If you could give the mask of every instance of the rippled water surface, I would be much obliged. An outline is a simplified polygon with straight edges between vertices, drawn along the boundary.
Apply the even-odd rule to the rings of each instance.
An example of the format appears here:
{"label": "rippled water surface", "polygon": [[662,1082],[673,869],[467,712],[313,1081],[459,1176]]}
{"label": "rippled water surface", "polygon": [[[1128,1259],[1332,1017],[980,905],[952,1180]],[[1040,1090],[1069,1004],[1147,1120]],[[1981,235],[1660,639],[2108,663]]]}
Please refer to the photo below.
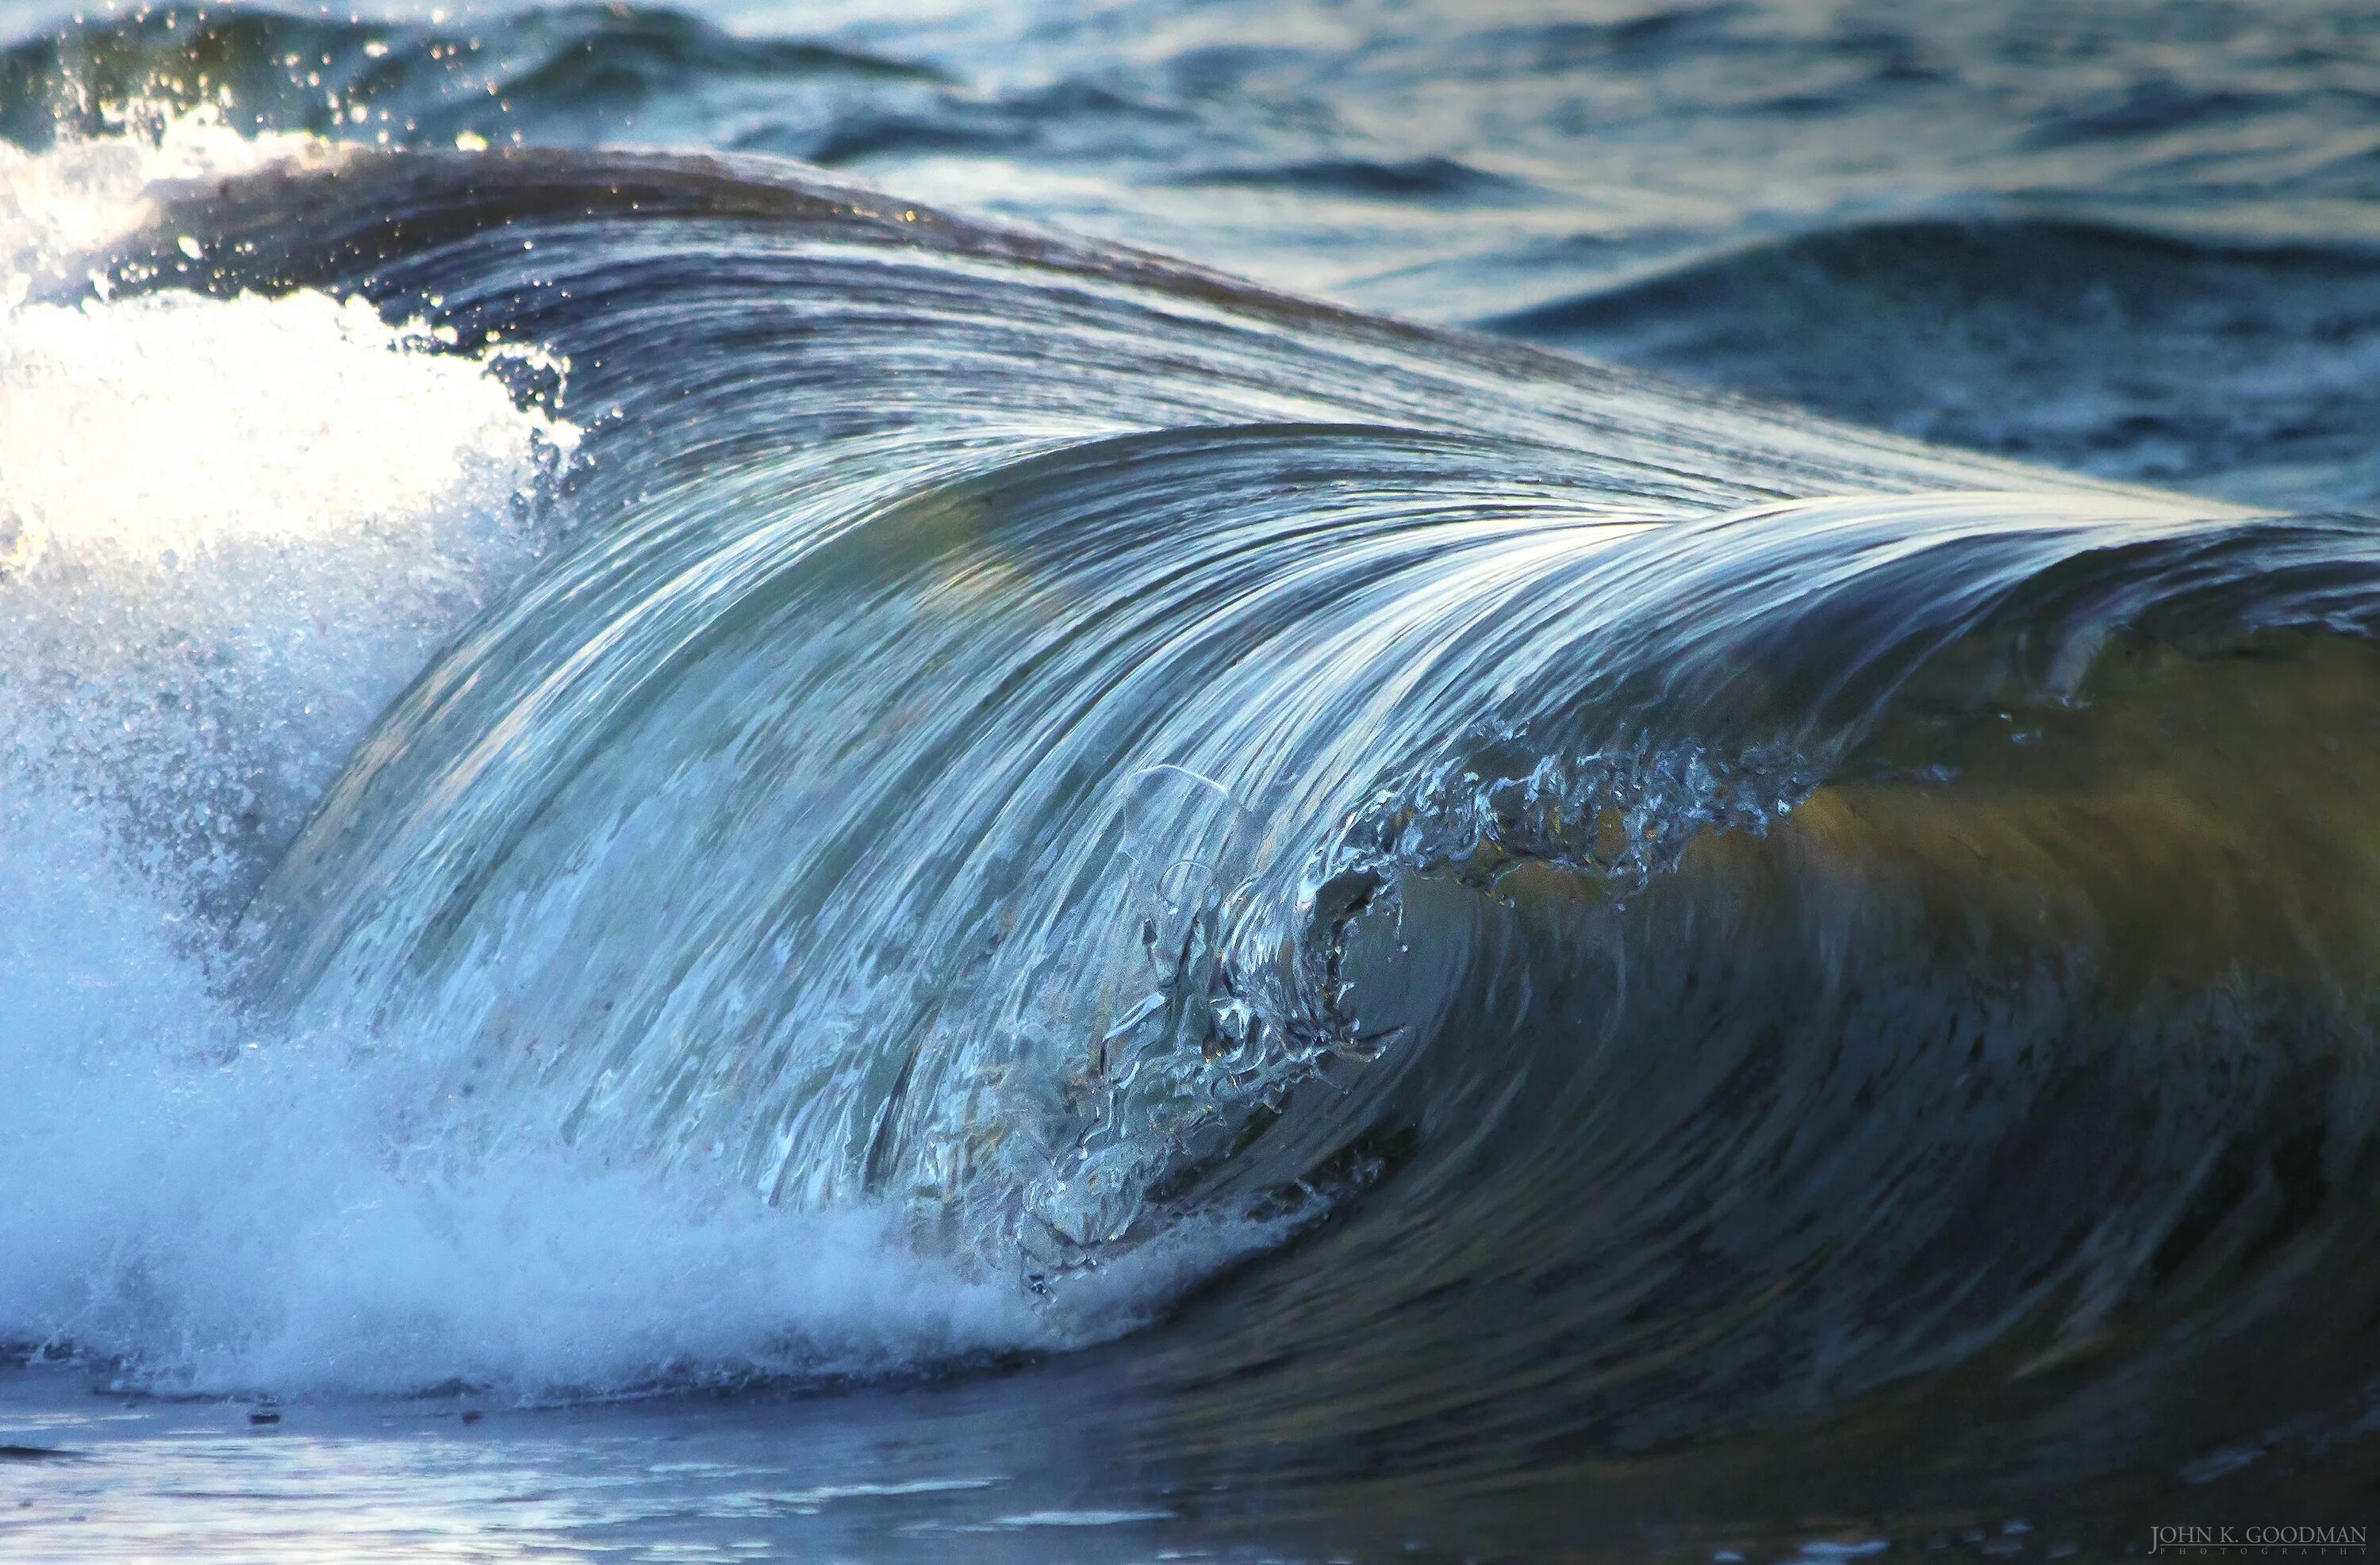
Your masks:
{"label": "rippled water surface", "polygon": [[0,1],[0,1551],[45,1558],[1137,1559],[2093,1557],[2145,1549],[2156,1525],[2368,1525],[2380,1411],[2380,566],[2372,365],[2380,344],[2380,20],[2334,5],[1107,6],[65,11]]}

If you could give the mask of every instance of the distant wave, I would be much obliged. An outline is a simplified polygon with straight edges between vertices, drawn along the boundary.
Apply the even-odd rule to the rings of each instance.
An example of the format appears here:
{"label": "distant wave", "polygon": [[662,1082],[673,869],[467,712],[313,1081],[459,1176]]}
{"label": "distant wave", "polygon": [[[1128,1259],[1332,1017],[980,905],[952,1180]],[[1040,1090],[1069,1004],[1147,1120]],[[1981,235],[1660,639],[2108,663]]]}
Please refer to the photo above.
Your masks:
{"label": "distant wave", "polygon": [[1794,235],[1497,318],[1492,329],[1676,372],[1937,441],[2128,479],[2210,487],[2232,498],[2272,504],[2380,494],[2367,435],[2377,415],[2371,368],[2380,351],[2380,253],[2362,247],[2208,240],[2059,217],[2010,217],[1866,224]]}
{"label": "distant wave", "polygon": [[60,134],[105,134],[112,112],[179,113],[216,105],[243,127],[408,144],[451,144],[457,136],[504,143],[525,132],[540,142],[719,140],[832,165],[926,148],[1004,148],[1045,138],[1079,139],[1121,119],[1181,117],[1087,82],[1062,82],[994,97],[968,92],[939,67],[803,40],[740,37],[681,11],[616,6],[533,7],[471,22],[370,22],[251,11],[208,14],[164,9],[35,37],[0,53],[0,137],[38,149]]}
{"label": "distant wave", "polygon": [[1333,160],[1265,165],[1217,167],[1184,176],[1184,183],[1228,188],[1275,189],[1310,194],[1386,199],[1472,200],[1526,195],[1527,186],[1450,158],[1435,157],[1398,161]]}

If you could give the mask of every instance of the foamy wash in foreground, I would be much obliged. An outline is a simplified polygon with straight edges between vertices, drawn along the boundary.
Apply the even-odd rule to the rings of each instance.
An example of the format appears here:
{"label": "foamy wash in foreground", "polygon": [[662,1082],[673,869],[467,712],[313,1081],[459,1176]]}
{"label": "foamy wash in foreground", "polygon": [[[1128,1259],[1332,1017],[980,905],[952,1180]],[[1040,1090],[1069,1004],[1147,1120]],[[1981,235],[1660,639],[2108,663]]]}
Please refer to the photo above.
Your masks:
{"label": "foamy wash in foreground", "polygon": [[[341,1398],[465,1386],[512,1401],[939,1370],[1016,1351],[1110,1346],[850,1416],[990,1452],[951,1493],[1105,1452],[1067,1516],[1352,1547],[1538,1545],[1659,1513],[1675,1535],[2069,1507],[2077,1537],[2249,1446],[2276,1482],[2355,1470],[2374,1302],[2371,1113],[2380,549],[2362,520],[2266,517],[1916,446],[1515,347],[1387,323],[1136,254],[965,223],[783,164],[622,153],[385,152],[224,141],[202,127],[10,158],[12,301],[0,322],[0,505],[8,513],[7,926],[0,1334],[135,1389]],[[749,1457],[750,1404],[703,1435]]]}

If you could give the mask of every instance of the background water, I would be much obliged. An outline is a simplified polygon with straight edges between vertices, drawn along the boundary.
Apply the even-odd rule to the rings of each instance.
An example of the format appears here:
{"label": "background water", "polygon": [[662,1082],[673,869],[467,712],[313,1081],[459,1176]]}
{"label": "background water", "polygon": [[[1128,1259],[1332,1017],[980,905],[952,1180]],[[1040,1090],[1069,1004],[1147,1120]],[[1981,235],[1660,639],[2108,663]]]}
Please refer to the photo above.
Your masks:
{"label": "background water", "polygon": [[[292,67],[255,58],[229,70],[242,118],[327,130],[368,106],[342,134],[715,147],[777,152],[851,171],[916,198],[1151,245],[1268,281],[1429,321],[1473,322],[1958,443],[2293,507],[2362,503],[2374,492],[2368,452],[2376,23],[2360,6],[2320,4],[1810,4],[1177,5],[726,7],[389,13],[407,25],[152,18],[67,33],[62,55],[93,55],[96,81],[133,84],[190,29],[269,32]],[[9,135],[39,140],[48,104],[13,90]],[[12,56],[12,71],[41,70],[51,52],[36,43]],[[54,12],[17,7],[7,22],[20,37]]]}
{"label": "background water", "polygon": [[[2159,1522],[2364,1522],[2374,1467],[2368,657],[2380,298],[2380,18],[2348,4],[814,6],[67,13],[2,1],[0,487],[11,518],[6,1077],[18,1200],[0,1208],[0,1332],[28,1362],[0,1384],[0,1543],[35,1558],[1149,1558],[2118,1552]],[[1973,461],[1458,340],[1415,336],[1063,240],[1112,239],[1366,310],[1568,350],[1983,454]],[[665,148],[805,159],[889,198],[601,158],[338,165],[300,139],[235,147],[223,130],[406,149]],[[992,997],[1005,1025],[1122,1015],[1084,1079],[981,1074]],[[1236,1108],[1157,1143],[1110,1133],[1222,1080]],[[1041,966],[943,958],[1024,919]],[[1112,995],[1141,927],[1160,1004],[1125,1013]],[[901,544],[813,546],[846,516],[896,518]],[[942,1189],[929,1244],[886,1187]],[[242,181],[281,150],[329,172]],[[884,1065],[893,1021],[928,1066]]]}

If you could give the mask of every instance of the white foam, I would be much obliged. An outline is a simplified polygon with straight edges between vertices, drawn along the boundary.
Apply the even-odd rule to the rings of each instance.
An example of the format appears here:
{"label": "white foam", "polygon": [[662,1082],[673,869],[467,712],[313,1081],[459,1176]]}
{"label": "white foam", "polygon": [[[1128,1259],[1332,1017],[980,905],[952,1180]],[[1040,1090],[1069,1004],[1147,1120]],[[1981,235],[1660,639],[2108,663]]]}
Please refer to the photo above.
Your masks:
{"label": "white foam", "polygon": [[[595,1167],[558,1147],[477,1163],[446,1156],[435,1105],[419,1102],[401,1053],[361,1062],[340,1049],[271,1039],[247,1046],[197,977],[162,962],[131,999],[167,1001],[147,1013],[127,1007],[117,1029],[88,1013],[0,1035],[0,1085],[15,1186],[0,1204],[0,1288],[9,1330],[133,1357],[132,1375],[153,1387],[203,1390],[408,1391],[457,1378],[533,1396],[611,1393],[655,1382],[760,1372],[870,1372],[1032,1336],[1036,1326],[1012,1292],[958,1280],[905,1250],[887,1219],[869,1211],[790,1218],[747,1195]],[[79,1060],[56,1057],[57,1023],[83,1046]]]}
{"label": "white foam", "polygon": [[115,105],[106,113],[120,133],[92,140],[67,137],[38,154],[0,140],[0,300],[23,293],[27,282],[63,268],[109,239],[140,227],[155,216],[158,188],[164,183],[230,177],[279,162],[326,162],[338,154],[331,143],[294,131],[245,138],[226,127],[212,105],[169,116],[149,104]]}
{"label": "white foam", "polygon": [[662,1172],[492,1129],[504,1109],[441,1096],[435,1038],[291,1037],[243,1012],[233,929],[241,904],[378,714],[470,616],[558,540],[539,501],[577,437],[435,333],[318,293],[219,298],[181,292],[37,303],[28,280],[78,277],[78,250],[158,217],[151,181],[234,173],[280,155],[328,155],[298,139],[243,143],[205,120],[30,156],[0,146],[0,1341],[55,1343],[121,1360],[141,1383],[195,1390],[405,1391],[463,1379],[541,1398],[756,1373],[872,1373],[986,1349],[1075,1341],[1124,1329],[1228,1254],[1278,1237],[1248,1227],[1184,1231],[1047,1300],[917,1249],[891,1211],[783,1212],[703,1167]]}
{"label": "white foam", "polygon": [[0,736],[17,787],[57,790],[110,818],[110,841],[168,898],[193,911],[236,894],[285,841],[373,717],[469,614],[550,542],[532,496],[576,441],[570,426],[516,404],[484,364],[449,352],[419,329],[385,325],[367,303],[312,293],[225,299],[164,293],[109,301],[0,306]]}
{"label": "white foam", "polygon": [[176,292],[70,307],[19,306],[0,318],[0,498],[14,513],[17,559],[56,546],[152,560],[259,540],[281,543],[409,534],[425,558],[451,540],[434,537],[460,497],[483,509],[530,481],[539,448],[568,449],[568,428],[516,409],[509,393],[475,360],[419,350],[438,346],[421,334],[393,333],[368,302],[304,292],[283,297],[208,298]]}
{"label": "white foam", "polygon": [[555,1145],[475,1151],[467,1106],[434,1100],[402,1042],[275,1037],[241,1013],[226,932],[241,899],[378,713],[465,620],[552,541],[533,499],[576,437],[434,335],[317,293],[220,299],[173,292],[64,305],[28,302],[30,273],[73,276],[74,251],[155,217],[150,182],[232,172],[310,147],[242,142],[202,120],[137,138],[0,156],[0,1336],[127,1357],[145,1381],[201,1389],[408,1389],[461,1377],[541,1394],[756,1370],[867,1370],[1045,1336],[1048,1326],[1009,1286],[966,1281],[908,1251],[889,1218],[868,1210],[795,1218],[701,1178],[603,1166]]}

